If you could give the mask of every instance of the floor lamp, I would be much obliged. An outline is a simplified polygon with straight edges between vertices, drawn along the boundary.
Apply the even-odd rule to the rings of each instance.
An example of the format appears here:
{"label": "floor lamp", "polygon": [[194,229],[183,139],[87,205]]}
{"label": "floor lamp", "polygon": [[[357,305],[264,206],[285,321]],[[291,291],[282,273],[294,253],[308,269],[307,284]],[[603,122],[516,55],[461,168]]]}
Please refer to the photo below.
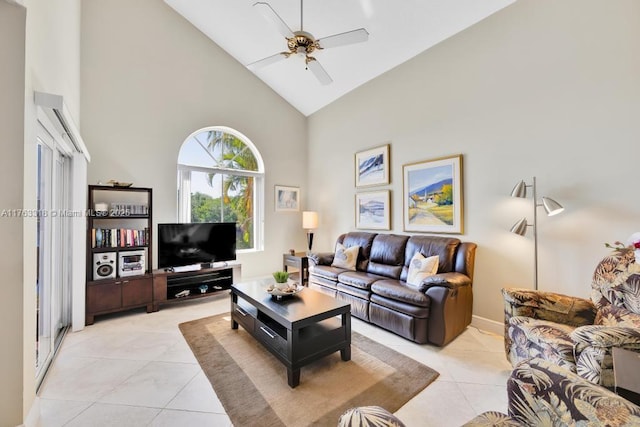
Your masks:
{"label": "floor lamp", "polygon": [[307,234],[308,254],[310,254],[312,249],[313,239],[313,230],[318,227],[318,213],[314,211],[303,211],[302,222],[302,228],[307,230]]}
{"label": "floor lamp", "polygon": [[522,180],[514,187],[511,193],[511,197],[526,198],[527,192],[527,187],[532,187],[533,195],[533,224],[528,224],[526,217],[521,219],[513,225],[510,231],[521,236],[525,236],[528,225],[533,227],[534,239],[534,288],[538,291],[538,250],[537,227],[537,207],[543,206],[548,216],[553,216],[561,213],[564,209],[559,203],[552,199],[547,197],[542,197],[539,203],[537,197],[536,178],[533,176],[533,183],[529,186]]}

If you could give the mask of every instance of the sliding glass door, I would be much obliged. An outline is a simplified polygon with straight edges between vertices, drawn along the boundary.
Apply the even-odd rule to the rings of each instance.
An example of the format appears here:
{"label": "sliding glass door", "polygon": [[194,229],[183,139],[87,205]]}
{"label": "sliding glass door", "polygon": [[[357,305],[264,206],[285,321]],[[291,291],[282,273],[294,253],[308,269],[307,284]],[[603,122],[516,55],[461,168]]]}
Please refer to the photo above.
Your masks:
{"label": "sliding glass door", "polygon": [[69,200],[68,193],[69,159],[60,149],[44,127],[40,127],[37,142],[37,209],[34,215],[37,221],[37,232],[36,331],[36,377],[39,385],[69,323],[70,313],[70,262],[68,258],[69,248],[69,228],[68,217],[63,213],[69,210]]}

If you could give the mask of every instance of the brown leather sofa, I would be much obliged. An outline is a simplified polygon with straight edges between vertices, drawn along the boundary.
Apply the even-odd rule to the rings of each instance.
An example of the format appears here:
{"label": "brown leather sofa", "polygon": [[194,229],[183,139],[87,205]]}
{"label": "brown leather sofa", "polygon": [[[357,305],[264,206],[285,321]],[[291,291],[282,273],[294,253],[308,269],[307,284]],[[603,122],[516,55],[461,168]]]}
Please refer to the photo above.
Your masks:
{"label": "brown leather sofa", "polygon": [[[309,262],[309,286],[351,304],[351,312],[353,316],[386,329],[417,343],[430,343],[443,347],[463,331],[471,322],[473,297],[472,285],[476,244],[468,242],[464,243],[455,238],[414,235],[381,234],[366,232],[349,232],[339,236],[337,242],[347,247],[360,246],[355,271],[333,266],[334,253],[322,253],[311,255]],[[439,255],[437,274],[424,278],[417,288],[406,285],[410,262],[417,251],[426,257]]]}

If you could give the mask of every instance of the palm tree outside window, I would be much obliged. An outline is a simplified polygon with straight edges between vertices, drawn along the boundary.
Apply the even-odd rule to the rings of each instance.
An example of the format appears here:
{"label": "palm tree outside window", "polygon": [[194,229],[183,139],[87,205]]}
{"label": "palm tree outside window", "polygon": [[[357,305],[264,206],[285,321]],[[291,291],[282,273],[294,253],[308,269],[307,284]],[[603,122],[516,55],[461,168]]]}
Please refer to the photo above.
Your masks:
{"label": "palm tree outside window", "polygon": [[264,176],[264,165],[259,152],[247,137],[230,128],[217,126],[198,130],[188,137],[183,144],[178,155],[178,217],[180,222],[235,222],[237,226],[237,250],[261,250],[263,246]]}

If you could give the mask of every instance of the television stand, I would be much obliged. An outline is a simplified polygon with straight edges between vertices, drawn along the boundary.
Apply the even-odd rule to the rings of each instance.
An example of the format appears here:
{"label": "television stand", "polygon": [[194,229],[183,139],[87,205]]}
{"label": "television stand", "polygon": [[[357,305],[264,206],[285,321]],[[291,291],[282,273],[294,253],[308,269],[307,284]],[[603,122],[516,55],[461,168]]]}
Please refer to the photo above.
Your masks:
{"label": "television stand", "polygon": [[193,271],[185,271],[179,272],[167,271],[160,269],[153,271],[153,290],[154,294],[153,303],[153,311],[158,311],[160,304],[170,303],[204,297],[210,296],[224,290],[229,290],[232,284],[240,281],[241,275],[241,264],[237,261],[229,261],[227,262],[217,262],[214,266]]}

